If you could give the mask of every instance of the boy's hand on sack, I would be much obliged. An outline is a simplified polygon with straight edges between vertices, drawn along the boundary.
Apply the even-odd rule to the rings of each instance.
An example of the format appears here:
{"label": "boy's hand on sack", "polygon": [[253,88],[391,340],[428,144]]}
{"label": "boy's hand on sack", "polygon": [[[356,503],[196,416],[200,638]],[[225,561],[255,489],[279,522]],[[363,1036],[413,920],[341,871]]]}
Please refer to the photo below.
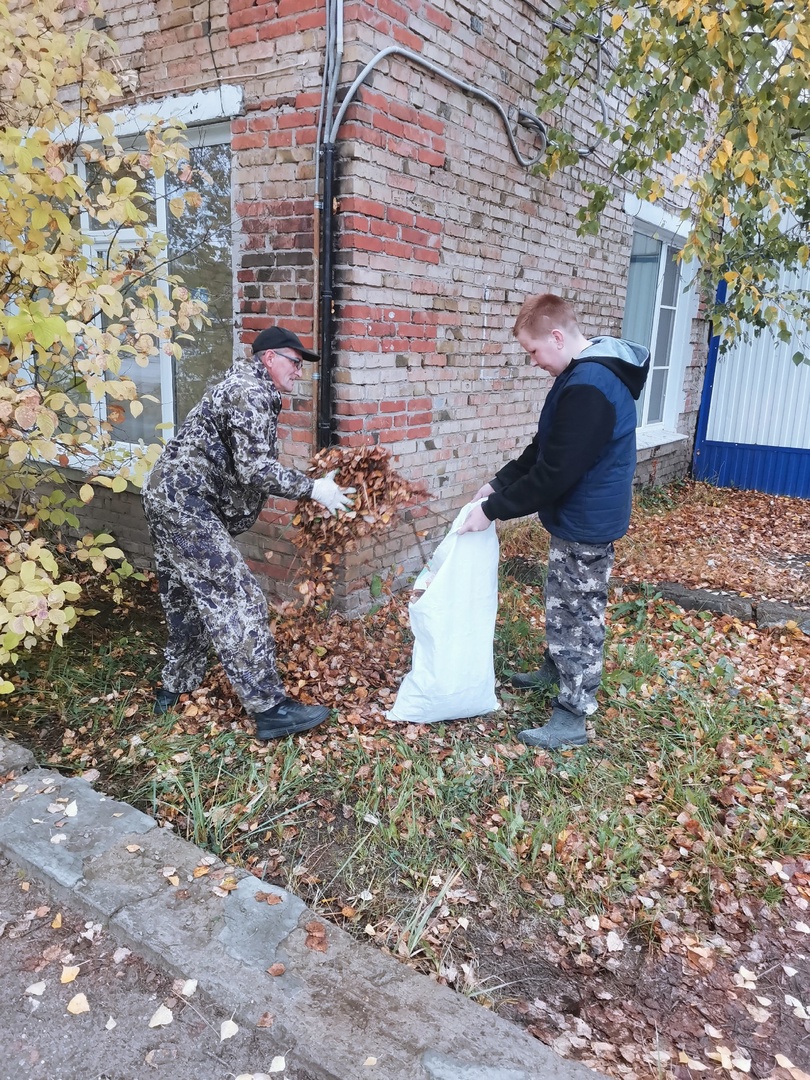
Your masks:
{"label": "boy's hand on sack", "polygon": [[333,480],[337,470],[333,470],[327,476],[314,480],[311,497],[333,515],[337,515],[340,511],[346,511],[353,503],[349,496],[355,492],[355,488],[342,488]]}
{"label": "boy's hand on sack", "polygon": [[494,523],[487,516],[479,504],[471,510],[458,530],[459,535],[469,532],[477,532],[484,531]]}
{"label": "boy's hand on sack", "polygon": [[486,483],[476,493],[471,501],[478,501],[486,498],[490,495],[494,493],[495,489],[490,483]]}

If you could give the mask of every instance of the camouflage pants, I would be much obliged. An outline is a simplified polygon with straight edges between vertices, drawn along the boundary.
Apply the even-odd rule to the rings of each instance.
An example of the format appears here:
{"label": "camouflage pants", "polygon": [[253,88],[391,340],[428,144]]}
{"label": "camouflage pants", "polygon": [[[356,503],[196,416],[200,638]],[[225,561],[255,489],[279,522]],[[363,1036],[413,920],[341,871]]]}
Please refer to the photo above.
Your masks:
{"label": "camouflage pants", "polygon": [[601,681],[605,632],[605,615],[609,579],[614,557],[613,544],[585,544],[562,540],[552,536],[550,543],[547,582],[545,592],[546,632],[548,651],[559,672],[558,702],[573,712],[590,715],[597,710],[596,696]]}
{"label": "camouflage pants", "polygon": [[190,497],[183,506],[168,506],[145,488],[144,506],[153,544],[161,598],[169,630],[161,681],[167,690],[184,693],[198,688],[206,672],[208,648],[212,645],[247,713],[253,714],[270,708],[285,695],[276,667],[274,640],[270,631],[267,600],[225,527],[205,503]]}

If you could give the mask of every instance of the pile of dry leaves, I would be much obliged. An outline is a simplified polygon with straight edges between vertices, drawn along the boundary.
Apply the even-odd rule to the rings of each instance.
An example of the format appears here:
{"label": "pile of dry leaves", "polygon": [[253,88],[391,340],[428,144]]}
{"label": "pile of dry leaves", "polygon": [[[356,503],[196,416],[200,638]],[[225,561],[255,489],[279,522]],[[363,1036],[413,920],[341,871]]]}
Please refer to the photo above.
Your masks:
{"label": "pile of dry leaves", "polygon": [[352,494],[352,509],[336,516],[326,515],[319,504],[310,500],[302,501],[292,523],[299,530],[292,541],[300,551],[302,566],[297,587],[305,607],[313,605],[323,610],[333,596],[335,572],[341,556],[352,549],[360,538],[377,535],[388,529],[396,516],[426,497],[425,488],[407,481],[392,468],[390,456],[385,447],[369,446],[357,448],[334,446],[321,451],[313,458],[309,471],[318,475],[335,472],[335,481]]}

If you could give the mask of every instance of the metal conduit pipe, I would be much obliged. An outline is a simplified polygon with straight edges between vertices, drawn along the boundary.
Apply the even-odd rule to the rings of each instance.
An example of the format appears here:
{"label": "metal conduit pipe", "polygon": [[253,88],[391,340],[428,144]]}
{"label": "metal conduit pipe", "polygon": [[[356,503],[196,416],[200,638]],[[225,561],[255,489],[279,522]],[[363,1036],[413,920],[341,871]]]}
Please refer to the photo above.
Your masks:
{"label": "metal conduit pipe", "polygon": [[[517,124],[533,132],[540,141],[540,146],[534,157],[526,158],[520,153],[507,112],[496,98],[419,55],[397,45],[382,50],[366,64],[347,91],[322,148],[323,160],[323,194],[321,220],[320,267],[320,364],[318,430],[318,450],[331,445],[334,439],[332,378],[334,365],[333,344],[334,233],[336,176],[335,169],[338,133],[347,111],[359,89],[377,65],[390,56],[397,56],[429,71],[468,94],[482,100],[496,110],[505,128],[512,152],[520,165],[528,169],[539,162],[546,150],[547,135],[545,126],[537,116],[520,109],[517,114]],[[334,94],[329,99],[334,102]]]}
{"label": "metal conduit pipe", "polygon": [[336,143],[338,130],[355,95],[375,67],[383,60],[393,55],[399,56],[435,74],[468,94],[480,98],[496,110],[504,125],[514,156],[522,167],[529,168],[538,163],[545,152],[547,143],[546,128],[540,119],[534,114],[519,110],[517,116],[518,124],[531,129],[540,136],[542,145],[534,158],[523,158],[518,148],[507,113],[496,98],[477,87],[458,78],[442,67],[411,51],[398,46],[388,46],[369,61],[350,86],[329,132],[327,142]]}
{"label": "metal conduit pipe", "polygon": [[[600,108],[602,115],[602,121],[606,128],[609,120],[609,113],[606,99],[602,90],[603,76],[603,52],[605,45],[602,28],[603,15],[600,9],[599,18],[599,29],[597,35],[589,35],[588,39],[596,46],[596,81],[597,91],[593,96]],[[586,145],[581,145],[574,148],[581,159],[594,154],[603,141],[603,136],[599,136],[596,140]],[[569,33],[572,28],[569,24],[558,20],[552,20],[552,27]]]}
{"label": "metal conduit pipe", "polygon": [[[339,74],[342,63],[344,44],[343,0],[327,0],[326,13],[326,33],[324,67],[324,74],[321,91],[316,138],[316,147],[320,148],[323,143],[323,132],[328,118],[332,117],[339,81]],[[314,187],[316,205],[319,205],[321,187],[320,180],[320,155],[316,152]]]}
{"label": "metal conduit pipe", "polygon": [[344,46],[343,0],[337,0],[335,7],[335,39],[332,76],[330,80],[327,104],[325,114],[326,118],[332,117],[334,112],[334,106],[339,83],[339,74],[342,63]]}

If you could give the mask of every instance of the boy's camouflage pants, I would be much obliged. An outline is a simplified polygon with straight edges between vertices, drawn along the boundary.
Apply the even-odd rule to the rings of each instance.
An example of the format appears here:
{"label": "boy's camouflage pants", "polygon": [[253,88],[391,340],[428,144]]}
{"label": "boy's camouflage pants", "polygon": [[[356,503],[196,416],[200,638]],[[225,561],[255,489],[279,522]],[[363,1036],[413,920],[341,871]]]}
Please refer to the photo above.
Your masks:
{"label": "boy's camouflage pants", "polygon": [[608,584],[614,557],[613,544],[586,544],[563,540],[552,536],[550,543],[547,580],[545,592],[546,632],[548,651],[559,672],[558,702],[573,713],[590,715],[597,710],[596,695],[601,682]]}
{"label": "boy's camouflage pants", "polygon": [[199,687],[206,671],[208,648],[212,645],[232,686],[250,715],[270,708],[285,696],[275,662],[275,646],[269,625],[267,601],[227,530],[206,504],[192,499],[182,507],[168,506],[145,489],[144,506],[152,540],[162,603],[169,629],[162,678],[165,689],[176,692],[187,692]]}

